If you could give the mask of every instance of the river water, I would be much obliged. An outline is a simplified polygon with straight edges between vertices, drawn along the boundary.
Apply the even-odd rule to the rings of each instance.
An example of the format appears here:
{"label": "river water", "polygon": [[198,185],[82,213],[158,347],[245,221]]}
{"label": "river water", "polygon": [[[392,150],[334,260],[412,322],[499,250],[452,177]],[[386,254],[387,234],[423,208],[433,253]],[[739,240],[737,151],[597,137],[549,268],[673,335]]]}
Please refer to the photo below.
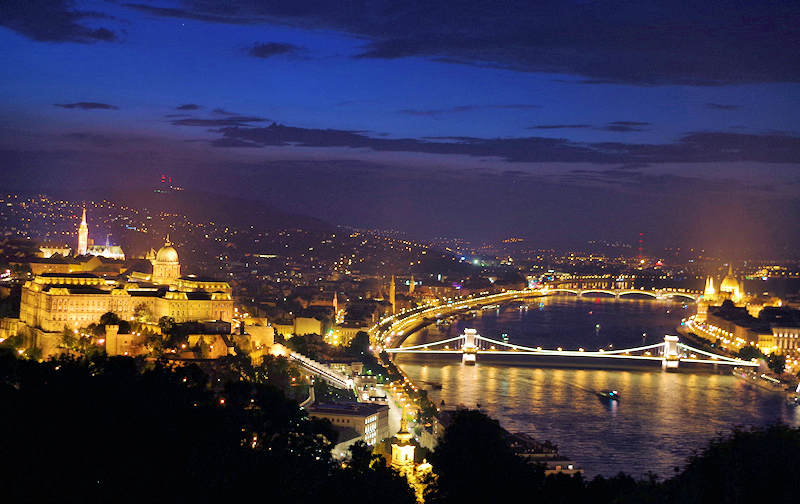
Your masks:
{"label": "river water", "polygon": [[[584,468],[588,478],[598,474],[609,476],[621,471],[638,476],[651,471],[663,478],[673,475],[676,467],[683,467],[691,453],[705,446],[710,439],[737,426],[761,426],[780,421],[800,426],[800,408],[789,407],[782,396],[750,385],[725,373],[682,369],[676,373],[662,372],[658,366],[626,370],[613,370],[546,367],[521,357],[515,362],[494,362],[479,355],[477,366],[462,366],[460,359],[423,356],[397,356],[400,367],[425,388],[436,403],[445,402],[445,407],[479,407],[512,432],[526,432],[541,440],[556,442],[561,452]],[[464,328],[473,327],[483,336],[499,340],[505,332],[510,343],[547,348],[596,350],[601,347],[626,348],[663,341],[664,334],[672,334],[682,318],[693,314],[693,305],[653,300],[580,299],[560,296],[543,298],[525,307],[510,306],[483,312],[477,317],[459,320],[446,330],[433,326],[408,337],[406,345],[433,341],[460,334]],[[594,393],[603,390],[619,390],[621,401],[609,404]]]}

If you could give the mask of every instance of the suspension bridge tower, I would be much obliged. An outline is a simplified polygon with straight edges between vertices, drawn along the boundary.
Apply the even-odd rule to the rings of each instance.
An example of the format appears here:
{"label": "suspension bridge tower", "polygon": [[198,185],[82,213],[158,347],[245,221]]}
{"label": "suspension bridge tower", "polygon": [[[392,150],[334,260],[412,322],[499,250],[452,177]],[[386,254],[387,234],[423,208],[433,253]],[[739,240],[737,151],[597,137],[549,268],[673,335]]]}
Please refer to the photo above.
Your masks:
{"label": "suspension bridge tower", "polygon": [[676,370],[679,365],[680,358],[678,350],[678,343],[679,339],[677,336],[665,335],[662,364],[662,369],[668,370]]}
{"label": "suspension bridge tower", "polygon": [[466,365],[475,365],[476,361],[478,348],[476,342],[477,330],[468,328],[464,330],[463,338],[464,336],[464,342],[462,348],[462,363]]}

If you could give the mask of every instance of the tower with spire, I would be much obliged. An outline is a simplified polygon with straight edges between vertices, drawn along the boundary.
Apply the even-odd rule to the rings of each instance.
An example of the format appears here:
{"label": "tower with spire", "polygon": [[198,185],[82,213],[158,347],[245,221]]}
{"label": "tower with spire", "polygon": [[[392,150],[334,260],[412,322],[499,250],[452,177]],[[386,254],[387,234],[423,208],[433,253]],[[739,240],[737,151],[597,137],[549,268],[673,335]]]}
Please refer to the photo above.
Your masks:
{"label": "tower with spire", "polygon": [[401,415],[401,423],[400,430],[394,437],[391,444],[392,453],[391,458],[391,465],[402,472],[406,471],[414,467],[415,446],[411,441],[413,436],[408,430],[406,416],[406,409],[404,405]]}
{"label": "tower with spire", "polygon": [[703,295],[703,298],[707,300],[711,300],[715,299],[716,295],[716,290],[714,286],[714,281],[713,277],[709,275],[706,280],[705,287]]}
{"label": "tower with spire", "polygon": [[409,283],[408,293],[409,295],[414,293],[415,287],[415,280],[413,275],[411,275]]}
{"label": "tower with spire", "polygon": [[88,253],[88,227],[86,219],[86,210],[84,206],[83,210],[81,223],[78,229],[78,238],[77,255],[84,255]]}

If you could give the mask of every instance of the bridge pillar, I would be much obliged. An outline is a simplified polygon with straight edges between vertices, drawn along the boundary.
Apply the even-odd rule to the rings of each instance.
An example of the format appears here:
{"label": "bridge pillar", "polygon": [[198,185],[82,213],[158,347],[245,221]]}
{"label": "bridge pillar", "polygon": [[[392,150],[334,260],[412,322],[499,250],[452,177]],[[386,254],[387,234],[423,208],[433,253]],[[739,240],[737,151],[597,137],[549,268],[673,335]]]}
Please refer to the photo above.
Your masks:
{"label": "bridge pillar", "polygon": [[475,365],[477,354],[477,347],[475,338],[478,332],[474,329],[468,328],[464,330],[464,343],[462,347],[462,363],[466,365]]}
{"label": "bridge pillar", "polygon": [[662,364],[662,369],[667,370],[676,370],[679,365],[680,357],[678,351],[678,343],[679,337],[665,334]]}

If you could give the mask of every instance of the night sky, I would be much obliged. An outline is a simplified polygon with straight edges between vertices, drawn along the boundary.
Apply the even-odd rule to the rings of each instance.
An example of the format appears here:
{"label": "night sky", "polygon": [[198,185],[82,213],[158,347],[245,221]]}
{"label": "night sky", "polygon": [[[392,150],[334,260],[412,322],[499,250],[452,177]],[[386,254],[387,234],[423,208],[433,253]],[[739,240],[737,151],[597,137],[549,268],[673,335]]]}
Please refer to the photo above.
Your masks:
{"label": "night sky", "polygon": [[523,235],[544,247],[578,244],[593,239],[633,241],[643,231],[652,246],[716,247],[739,253],[796,254],[800,240],[800,1],[718,1],[407,1],[203,0],[111,1],[1,0],[0,7],[0,182],[12,190],[55,192],[110,187],[148,187],[164,172],[185,188],[258,198],[287,211],[314,215],[338,224],[400,229],[418,237],[451,236],[482,240]]}

